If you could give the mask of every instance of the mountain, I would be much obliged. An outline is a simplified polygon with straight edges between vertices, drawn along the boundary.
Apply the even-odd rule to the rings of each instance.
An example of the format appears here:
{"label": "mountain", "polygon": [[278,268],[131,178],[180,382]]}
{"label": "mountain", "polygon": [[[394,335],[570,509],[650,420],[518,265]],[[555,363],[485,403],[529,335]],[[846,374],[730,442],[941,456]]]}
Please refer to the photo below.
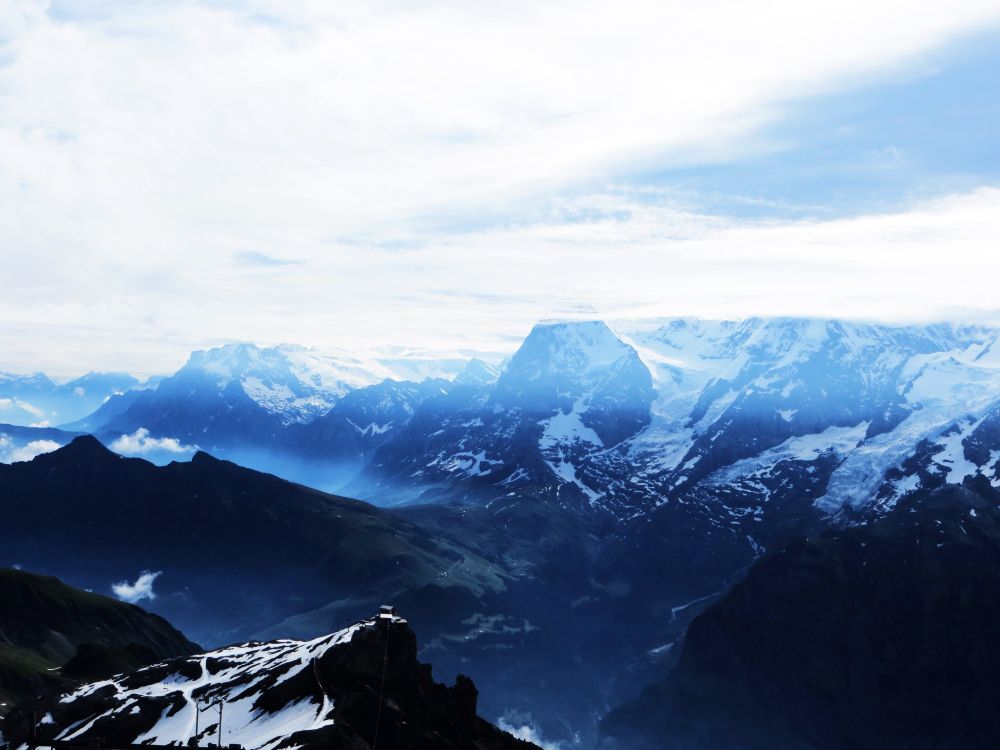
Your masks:
{"label": "mountain", "polygon": [[[226,539],[221,555],[239,557],[248,538],[257,558],[247,568],[263,582],[255,601],[235,562],[223,571],[202,551],[198,564],[177,570],[176,555],[154,564],[135,551],[128,571],[107,569],[87,585],[106,590],[110,583],[163,569],[155,584],[172,594],[152,602],[193,633],[312,637],[341,624],[387,594],[421,617],[436,667],[446,675],[469,672],[484,688],[487,715],[534,727],[549,741],[588,743],[595,719],[661,675],[690,622],[725,593],[769,550],[781,550],[793,539],[847,526],[877,523],[911,492],[958,484],[968,478],[1000,483],[1000,331],[969,325],[896,326],[829,320],[769,319],[726,321],[675,319],[609,325],[599,321],[538,324],[494,379],[470,362],[468,377],[407,381],[391,378],[349,390],[326,412],[303,423],[268,412],[234,380],[209,380],[207,408],[170,386],[120,431],[98,434],[107,442],[173,447],[216,446],[223,457],[377,503],[386,529],[409,523],[411,543],[425,552],[414,574],[384,586],[380,573],[351,581],[364,596],[314,577],[305,552],[322,556],[322,544],[302,542],[302,523],[326,528],[313,511],[294,514],[271,541],[252,531],[266,514],[211,524],[211,533]],[[190,475],[190,484],[172,483],[154,500],[183,508],[187,524],[201,509],[189,499],[211,460],[205,455],[162,476]],[[180,608],[186,596],[177,571],[198,582],[198,596],[212,601],[208,616]],[[150,480],[128,471],[117,477],[123,496],[145,498]],[[142,424],[178,414],[189,432],[154,431]],[[268,489],[272,504],[305,491],[275,484]],[[378,559],[386,537],[358,546]],[[289,547],[303,551],[289,571],[282,561]],[[224,575],[235,575],[234,599],[225,600]],[[565,679],[559,692],[545,688],[553,672]],[[95,518],[119,514],[92,502]],[[229,488],[207,507],[228,503]],[[235,614],[248,611],[250,620],[233,625]],[[281,582],[267,571],[290,572]]]}
{"label": "mountain", "polygon": [[154,661],[193,653],[199,649],[160,617],[148,613],[136,606],[67,586],[57,579],[12,569],[0,569],[0,633],[4,637],[0,649],[0,702],[10,705],[42,690],[65,685],[75,680],[104,678],[118,671],[135,668]]}
{"label": "mountain", "polygon": [[[159,467],[141,459],[116,456],[91,437],[79,437],[69,445],[25,463],[0,466],[0,508],[6,533],[0,543],[0,560],[59,575],[75,585],[132,599],[176,623],[198,640],[211,646],[249,637],[316,637],[358,617],[384,600],[394,601],[418,618],[425,633],[425,650],[443,676],[471,675],[485,687],[483,714],[557,738],[588,731],[596,711],[646,675],[640,671],[621,684],[614,678],[619,666],[661,636],[658,619],[636,624],[633,640],[614,637],[625,623],[616,604],[622,595],[620,581],[594,576],[591,565],[598,539],[576,512],[529,498],[504,506],[432,505],[386,510],[312,490],[199,453],[191,461]],[[566,677],[566,688],[553,692],[549,683],[554,672]]]}
{"label": "mountain", "polygon": [[367,373],[354,363],[341,364],[312,354],[309,350],[287,346],[265,349],[249,344],[232,344],[210,350],[195,352],[177,373],[160,381],[156,388],[112,399],[100,410],[73,426],[104,435],[110,440],[145,429],[155,440],[172,439],[188,449],[177,453],[190,455],[197,445],[211,450],[217,445],[263,444],[273,440],[284,425],[309,419],[328,410],[337,399],[354,386],[367,382]]}
{"label": "mountain", "polygon": [[899,496],[918,480],[899,470],[923,439],[942,446],[950,430],[970,428],[1000,401],[1000,330],[973,326],[893,326],[832,320],[753,318],[741,321],[670,320],[610,326],[600,321],[538,324],[496,374],[493,367],[473,358],[450,378],[405,380],[383,360],[321,355],[299,347],[260,348],[241,343],[194,354],[180,371],[154,388],[117,396],[71,428],[91,432],[122,453],[145,456],[162,463],[201,450],[289,478],[382,503],[467,495],[485,503],[514,491],[579,503],[621,519],[650,513],[669,501],[711,503],[721,492],[739,515],[759,515],[808,494],[820,514],[854,513],[856,498]]}
{"label": "mountain", "polygon": [[453,379],[456,384],[461,385],[481,386],[493,383],[498,379],[500,372],[500,368],[494,366],[474,356]]}
{"label": "mountain", "polygon": [[21,426],[33,426],[46,427],[74,421],[91,413],[109,399],[139,385],[139,381],[130,375],[123,373],[91,373],[65,383],[57,384],[41,372],[26,376],[0,372],[0,422]]}
{"label": "mountain", "polygon": [[[43,718],[38,728],[39,740],[68,739],[81,743],[183,745],[207,746],[220,738],[225,746],[235,743],[249,750],[261,748],[323,748],[350,750],[383,747],[417,750],[538,750],[537,746],[508,735],[476,715],[478,691],[470,679],[461,676],[452,688],[432,681],[430,666],[417,661],[417,639],[405,620],[387,613],[307,642],[288,640],[244,643],[186,658],[174,659],[102,682],[51,694],[32,707]],[[15,746],[28,739],[30,722],[27,706],[7,717],[2,730]]]}
{"label": "mountain", "polygon": [[[462,495],[486,503],[513,492],[570,502],[619,519],[650,515],[671,502],[714,506],[719,524],[742,523],[797,503],[797,515],[824,516],[858,512],[857,498],[883,497],[882,504],[917,486],[900,468],[924,440],[941,447],[958,431],[973,429],[1000,401],[1000,331],[970,326],[893,326],[807,319],[751,319],[733,322],[677,319],[654,325],[611,327],[600,321],[538,324],[495,378],[474,362],[452,382],[405,383],[391,380],[352,391],[350,400],[308,424],[257,430],[260,452],[226,455],[292,478],[341,487],[369,499],[432,500]],[[972,472],[996,470],[988,452]]]}
{"label": "mountain", "polygon": [[[966,415],[988,410],[1000,396],[1000,361],[988,354],[998,336],[997,330],[955,326],[897,327],[832,321],[751,319],[738,324],[677,320],[640,336],[640,349],[655,366],[659,397],[650,429],[632,448],[634,462],[649,465],[638,481],[674,495],[688,495],[700,485],[713,492],[718,486],[763,505],[776,498],[774,485],[800,485],[784,472],[795,472],[802,463],[812,464],[817,506],[827,513],[837,513],[849,502],[872,497],[885,479],[886,472],[913,451],[921,439],[935,436]],[[825,471],[818,464],[827,453],[842,459]]]}
{"label": "mountain", "polygon": [[590,461],[601,462],[606,454],[647,426],[654,393],[650,374],[634,349],[619,339],[603,321],[580,323],[538,324],[508,362],[495,384],[465,386],[463,390],[424,402],[402,432],[378,451],[372,461],[372,473],[393,490],[400,484],[422,487],[459,484],[500,494],[534,488],[557,498],[562,491],[583,501],[596,502],[602,493],[592,485],[585,466]]}
{"label": "mountain", "polygon": [[837,529],[797,541],[757,562],[744,580],[690,624],[677,664],[667,678],[647,689],[638,700],[615,711],[605,720],[604,731],[626,748],[700,748],[838,750],[842,748],[993,748],[1000,739],[1000,719],[995,709],[1000,693],[995,677],[1000,665],[1000,649],[994,636],[1000,626],[1000,493],[982,476],[960,484],[915,492],[902,497],[887,514],[871,524]]}
{"label": "mountain", "polygon": [[[275,470],[298,479],[312,479],[312,434],[297,429],[329,413],[345,396],[358,390],[377,389],[369,396],[356,401],[353,408],[379,412],[377,388],[391,389],[394,382],[405,388],[403,374],[460,373],[467,360],[434,359],[415,355],[392,358],[363,358],[343,352],[324,353],[291,344],[265,348],[246,343],[236,343],[194,353],[178,372],[141,391],[129,391],[109,400],[95,412],[71,424],[67,428],[94,433],[115,450],[130,455],[142,455],[158,463],[192,455],[198,448],[266,470]],[[350,405],[341,411],[344,419],[333,417],[314,429],[327,440],[328,468],[352,464],[352,454],[364,447],[364,437],[354,441],[354,432],[363,432],[367,413],[353,413]],[[483,363],[469,372],[484,378],[490,366]]]}
{"label": "mountain", "polygon": [[146,461],[114,455],[92,437],[79,437],[67,446],[27,462],[0,467],[0,510],[6,531],[0,549],[3,563],[59,575],[78,586],[102,592],[122,591],[121,596],[144,597],[150,607],[204,642],[217,643],[248,635],[297,613],[328,605],[326,626],[351,618],[399,591],[415,591],[438,580],[443,571],[451,571],[441,599],[503,585],[487,562],[454,543],[436,540],[412,523],[360,502],[332,496],[197,453],[191,462],[158,467]]}
{"label": "mountain", "polygon": [[[293,472],[299,477],[306,474],[313,484],[324,486],[334,485],[349,490],[360,490],[361,496],[376,497],[381,493],[372,490],[363,482],[356,484],[380,447],[396,438],[409,424],[417,410],[426,400],[447,395],[454,390],[462,391],[449,380],[430,379],[420,382],[387,380],[378,384],[356,390],[344,396],[330,411],[307,424],[292,426],[283,437],[280,450],[295,458],[299,462]],[[310,476],[307,468],[311,462],[319,477]],[[288,468],[288,460],[283,465]]]}

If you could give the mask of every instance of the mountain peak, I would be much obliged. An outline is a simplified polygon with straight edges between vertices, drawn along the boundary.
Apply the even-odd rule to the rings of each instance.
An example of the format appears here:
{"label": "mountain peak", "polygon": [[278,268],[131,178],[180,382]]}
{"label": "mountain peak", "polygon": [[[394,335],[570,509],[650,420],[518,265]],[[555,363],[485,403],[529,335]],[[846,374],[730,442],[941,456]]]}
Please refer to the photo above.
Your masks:
{"label": "mountain peak", "polygon": [[572,382],[580,384],[613,369],[623,363],[634,363],[645,370],[635,350],[616,335],[603,320],[572,322],[544,322],[536,325],[510,360],[499,378],[498,389],[501,393],[511,389],[521,390],[524,386],[553,379],[560,380],[560,391],[573,391],[581,389],[563,387]]}
{"label": "mountain peak", "polygon": [[536,324],[522,346],[538,341],[544,341],[563,351],[574,351],[583,354],[592,365],[606,364],[619,358],[631,348],[615,335],[609,326],[603,320],[590,320],[586,321],[568,321],[564,322],[546,321]]}
{"label": "mountain peak", "polygon": [[118,456],[92,435],[85,434],[74,438],[70,443],[54,451],[42,455],[35,459],[48,461],[59,462],[70,460],[76,461],[85,460],[101,460]]}
{"label": "mountain peak", "polygon": [[499,375],[499,369],[489,364],[478,358],[472,358],[461,372],[454,378],[454,382],[463,385],[486,385],[495,382]]}
{"label": "mountain peak", "polygon": [[234,342],[214,348],[194,351],[182,370],[199,370],[216,376],[222,383],[238,377],[247,370],[260,366],[263,358],[270,352],[278,353],[273,350],[263,349],[252,343],[246,342]]}

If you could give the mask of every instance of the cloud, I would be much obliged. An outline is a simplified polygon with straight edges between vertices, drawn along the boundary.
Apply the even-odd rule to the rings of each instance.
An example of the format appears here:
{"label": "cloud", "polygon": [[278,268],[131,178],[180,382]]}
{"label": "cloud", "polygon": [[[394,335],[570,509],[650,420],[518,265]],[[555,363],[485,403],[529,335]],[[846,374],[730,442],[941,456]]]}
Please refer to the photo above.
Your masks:
{"label": "cloud", "polygon": [[29,461],[42,454],[56,450],[62,446],[58,443],[50,440],[40,440],[32,441],[22,445],[17,445],[8,435],[0,435],[0,463],[9,463]]}
{"label": "cloud", "polygon": [[[665,313],[697,306],[715,316],[737,307],[777,307],[773,279],[763,278],[766,294],[738,281],[748,257],[770,237],[785,239],[813,228],[738,225],[676,205],[614,193],[608,185],[644,186],[649,174],[734,162],[775,146],[760,135],[796,102],[926,68],[929,53],[997,23],[1000,7],[992,0],[900,2],[895,0],[747,3],[632,2],[470,3],[333,3],[123,3],[110,1],[81,4],[20,2],[0,12],[0,205],[0,265],[23,269],[0,297],[0,347],[11,364],[60,370],[109,367],[146,373],[175,369],[191,349],[233,338],[353,346],[375,343],[463,345],[504,341],[538,319],[587,302],[610,312],[640,307]],[[789,264],[836,261],[814,234]],[[957,294],[922,283],[913,299],[945,310]],[[874,221],[860,243],[871,254],[885,246]],[[812,279],[787,305],[798,308],[822,285]],[[955,235],[952,229],[922,243],[939,253]],[[441,300],[443,289],[469,289],[469,299]],[[628,303],[629,284],[637,283],[643,304]],[[854,276],[862,280],[876,262],[866,257]]]}
{"label": "cloud", "polygon": [[151,601],[155,599],[156,595],[153,590],[153,585],[156,579],[161,575],[163,571],[143,571],[133,584],[123,581],[112,584],[111,588],[114,596],[123,601],[134,604],[144,599]]}
{"label": "cloud", "polygon": [[290,265],[295,265],[298,261],[290,259],[285,259],[259,252],[253,251],[241,251],[234,254],[235,259],[240,263],[251,266],[259,266],[268,268],[272,268]]}
{"label": "cloud", "polygon": [[45,411],[37,407],[36,407],[30,403],[20,399],[15,398],[14,403],[17,407],[36,417],[45,417]]}
{"label": "cloud", "polygon": [[544,741],[534,726],[529,723],[522,723],[518,721],[511,723],[505,718],[500,718],[496,725],[503,731],[507,732],[517,738],[537,745],[544,750],[561,750],[561,743]]}
{"label": "cloud", "polygon": [[134,433],[121,436],[110,445],[110,449],[115,452],[128,455],[143,454],[158,451],[163,451],[173,453],[187,453],[196,450],[195,446],[184,445],[177,439],[168,437],[158,438],[151,437],[148,428],[138,428]]}

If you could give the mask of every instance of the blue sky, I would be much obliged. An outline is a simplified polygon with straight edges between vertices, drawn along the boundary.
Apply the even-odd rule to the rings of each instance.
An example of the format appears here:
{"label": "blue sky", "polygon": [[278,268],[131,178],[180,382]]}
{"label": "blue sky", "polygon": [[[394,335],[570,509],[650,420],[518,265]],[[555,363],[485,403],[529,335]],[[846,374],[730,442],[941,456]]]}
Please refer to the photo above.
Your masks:
{"label": "blue sky", "polygon": [[996,291],[1000,233],[1000,5],[985,1],[703,2],[593,0],[501,3],[232,0],[171,2],[0,0],[0,260],[7,271],[0,279],[0,369],[72,374],[95,368],[151,373],[175,369],[189,350],[237,339],[374,350],[395,345],[438,351],[508,349],[538,318],[785,314],[909,320],[1000,318]]}
{"label": "blue sky", "polygon": [[630,174],[627,180],[672,187],[685,193],[704,210],[738,216],[793,218],[808,216],[823,218],[896,210],[923,199],[1000,183],[1000,74],[1000,41],[995,30],[982,35],[974,35],[935,51],[909,68],[880,80],[860,81],[845,91],[805,98],[788,105],[778,120],[758,135],[762,152],[719,164],[699,164],[686,169]]}

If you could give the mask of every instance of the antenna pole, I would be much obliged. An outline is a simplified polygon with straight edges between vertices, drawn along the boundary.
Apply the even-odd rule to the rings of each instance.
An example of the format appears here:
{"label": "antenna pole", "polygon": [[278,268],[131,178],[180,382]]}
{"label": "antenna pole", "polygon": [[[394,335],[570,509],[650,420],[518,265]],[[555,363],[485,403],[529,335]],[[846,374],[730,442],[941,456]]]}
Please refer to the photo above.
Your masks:
{"label": "antenna pole", "polygon": [[217,743],[220,750],[222,746],[221,740],[222,734],[222,726],[223,708],[224,704],[221,700],[218,705],[219,705],[219,715],[218,734]]}

